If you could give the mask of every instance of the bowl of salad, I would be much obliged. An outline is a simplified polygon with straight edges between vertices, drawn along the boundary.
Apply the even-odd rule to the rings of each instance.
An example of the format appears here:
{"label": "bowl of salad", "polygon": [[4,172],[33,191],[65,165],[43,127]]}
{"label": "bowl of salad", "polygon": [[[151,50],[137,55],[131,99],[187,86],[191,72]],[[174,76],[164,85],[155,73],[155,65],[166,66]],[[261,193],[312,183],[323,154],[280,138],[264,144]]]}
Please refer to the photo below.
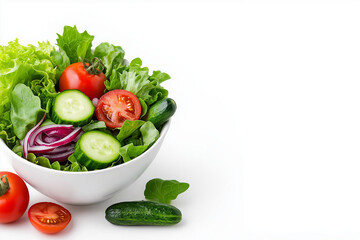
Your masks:
{"label": "bowl of salad", "polygon": [[89,204],[106,200],[136,180],[146,169],[154,159],[159,150],[170,125],[170,119],[176,111],[176,102],[168,96],[168,92],[161,84],[170,78],[169,74],[159,71],[150,72],[148,68],[143,66],[140,57],[129,61],[124,60],[125,52],[121,47],[105,42],[93,48],[92,43],[94,37],[86,32],[80,33],[76,27],[65,26],[63,34],[58,34],[56,47],[47,42],[39,42],[38,46],[30,45],[22,46],[17,39],[4,46],[0,46],[0,149],[7,153],[14,169],[23,179],[40,192],[61,202],[72,204]]}

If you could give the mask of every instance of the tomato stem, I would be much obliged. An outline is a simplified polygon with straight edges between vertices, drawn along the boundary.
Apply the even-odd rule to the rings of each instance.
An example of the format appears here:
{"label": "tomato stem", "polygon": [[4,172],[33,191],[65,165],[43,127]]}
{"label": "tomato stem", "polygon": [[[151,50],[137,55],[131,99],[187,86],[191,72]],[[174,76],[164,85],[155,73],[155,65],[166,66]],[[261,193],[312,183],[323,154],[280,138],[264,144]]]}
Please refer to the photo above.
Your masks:
{"label": "tomato stem", "polygon": [[[9,183],[7,177],[7,175],[4,175],[0,177],[0,196],[4,195],[9,189]],[[5,179],[5,182],[3,182],[3,179]]]}
{"label": "tomato stem", "polygon": [[[99,58],[95,57],[90,61],[85,58],[84,60],[80,58],[83,65],[85,69],[89,74],[96,75],[100,74],[105,68],[104,64],[102,62]],[[97,68],[101,67],[101,69],[100,70]]]}

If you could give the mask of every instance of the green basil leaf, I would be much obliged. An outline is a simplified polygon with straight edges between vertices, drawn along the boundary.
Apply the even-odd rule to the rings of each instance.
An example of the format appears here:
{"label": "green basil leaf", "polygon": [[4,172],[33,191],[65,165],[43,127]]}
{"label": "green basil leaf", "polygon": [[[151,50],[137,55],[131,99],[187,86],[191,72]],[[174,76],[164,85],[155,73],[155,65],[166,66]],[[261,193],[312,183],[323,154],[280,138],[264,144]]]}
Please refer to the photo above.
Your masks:
{"label": "green basil leaf", "polygon": [[165,180],[158,178],[157,178],[150,180],[146,185],[146,187],[144,193],[146,199],[152,201],[156,201],[161,203],[170,204],[172,200],[176,199],[178,195],[184,192],[188,189],[190,185],[187,183],[179,182],[175,180]]}

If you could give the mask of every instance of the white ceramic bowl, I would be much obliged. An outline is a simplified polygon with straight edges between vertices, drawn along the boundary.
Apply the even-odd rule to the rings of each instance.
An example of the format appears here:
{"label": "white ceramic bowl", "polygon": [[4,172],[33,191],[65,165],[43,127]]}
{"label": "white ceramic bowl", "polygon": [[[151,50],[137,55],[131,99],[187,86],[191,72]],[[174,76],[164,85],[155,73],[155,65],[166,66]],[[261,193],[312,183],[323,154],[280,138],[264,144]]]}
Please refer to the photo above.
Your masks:
{"label": "white ceramic bowl", "polygon": [[100,202],[110,198],[118,192],[132,184],[135,180],[139,178],[155,158],[164,140],[166,134],[170,125],[170,120],[163,127],[158,140],[144,153],[131,161],[109,168],[99,170],[84,172],[70,172],[54,170],[34,164],[18,156],[0,139],[0,150],[7,154],[16,173],[34,188],[45,195],[60,202],[77,205],[85,205]]}

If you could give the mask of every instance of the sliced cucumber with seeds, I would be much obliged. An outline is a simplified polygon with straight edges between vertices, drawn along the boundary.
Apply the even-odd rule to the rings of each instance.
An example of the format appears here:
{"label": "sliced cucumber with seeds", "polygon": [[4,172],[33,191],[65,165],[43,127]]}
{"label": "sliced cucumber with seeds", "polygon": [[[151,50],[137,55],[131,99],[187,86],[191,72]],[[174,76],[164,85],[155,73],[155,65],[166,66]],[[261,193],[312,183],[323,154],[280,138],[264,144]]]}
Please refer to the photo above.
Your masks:
{"label": "sliced cucumber with seeds", "polygon": [[105,168],[111,165],[111,163],[119,159],[120,155],[119,150],[121,146],[118,140],[111,135],[104,132],[93,130],[95,131],[90,131],[83,134],[78,141],[75,147],[74,157],[76,158],[79,163],[87,167],[87,169],[92,170]]}
{"label": "sliced cucumber with seeds", "polygon": [[51,119],[54,123],[59,124],[70,124],[76,126],[82,126],[88,123],[91,119],[94,113],[95,108],[93,104],[89,98],[85,94],[78,90],[66,90],[57,95],[53,102],[52,109]]}

